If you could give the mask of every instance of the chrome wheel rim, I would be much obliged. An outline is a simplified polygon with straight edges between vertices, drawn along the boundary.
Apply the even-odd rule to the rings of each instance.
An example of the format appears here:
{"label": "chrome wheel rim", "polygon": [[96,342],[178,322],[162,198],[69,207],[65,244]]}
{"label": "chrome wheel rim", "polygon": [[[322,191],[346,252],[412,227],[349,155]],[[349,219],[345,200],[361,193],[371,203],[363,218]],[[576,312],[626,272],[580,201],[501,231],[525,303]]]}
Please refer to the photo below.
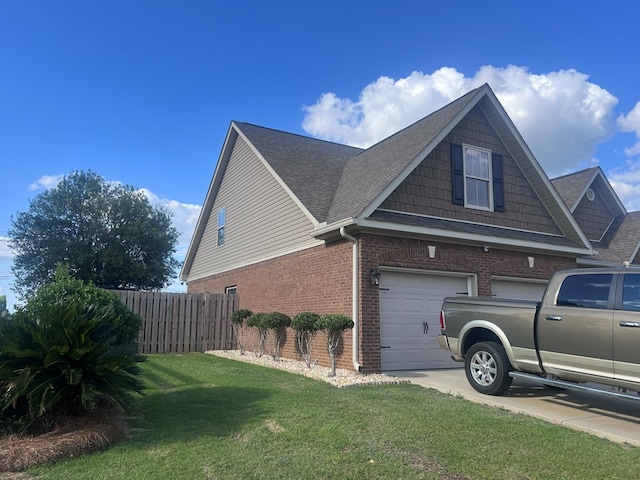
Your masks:
{"label": "chrome wheel rim", "polygon": [[485,351],[479,351],[473,355],[470,364],[470,369],[473,379],[480,385],[485,386],[489,386],[496,380],[497,374],[497,366],[494,357],[489,353]]}

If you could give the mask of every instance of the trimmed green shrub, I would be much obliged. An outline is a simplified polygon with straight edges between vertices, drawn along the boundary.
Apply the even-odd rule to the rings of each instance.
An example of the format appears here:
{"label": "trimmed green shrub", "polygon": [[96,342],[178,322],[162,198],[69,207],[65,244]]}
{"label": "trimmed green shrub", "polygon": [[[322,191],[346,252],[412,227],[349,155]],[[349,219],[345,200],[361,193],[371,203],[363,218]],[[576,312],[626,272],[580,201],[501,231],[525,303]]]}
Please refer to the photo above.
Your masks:
{"label": "trimmed green shrub", "polygon": [[244,331],[245,320],[253,314],[253,312],[249,310],[245,309],[241,309],[233,312],[231,318],[232,326],[234,330],[240,350],[241,355],[244,355],[245,332]]}
{"label": "trimmed green shrub", "polygon": [[59,418],[78,415],[94,408],[96,401],[105,396],[114,400],[126,410],[133,406],[133,393],[142,393],[143,385],[137,363],[144,360],[135,342],[119,343],[119,321],[111,307],[100,307],[72,302],[64,304],[58,302],[39,309],[39,316],[35,318],[22,311],[16,312],[11,321],[2,326],[0,333],[0,405],[2,409],[2,419],[6,422],[17,422],[22,427],[45,428],[54,425]]}
{"label": "trimmed green shrub", "polygon": [[311,368],[311,362],[312,344],[318,330],[318,322],[320,318],[318,314],[310,312],[304,312],[293,316],[290,327],[296,331],[296,339],[298,347],[305,361],[307,368]]}
{"label": "trimmed green shrub", "polygon": [[248,327],[256,328],[258,332],[259,343],[258,348],[254,350],[257,357],[261,357],[264,352],[264,348],[267,341],[268,331],[264,326],[264,319],[267,314],[263,313],[255,313],[246,318],[246,323]]}
{"label": "trimmed green shrub", "polygon": [[323,316],[319,319],[318,324],[319,328],[327,331],[328,350],[330,355],[332,364],[329,376],[336,376],[336,355],[343,331],[354,328],[354,323],[352,319],[346,316],[338,314],[328,314]]}
{"label": "trimmed green shrub", "polygon": [[290,317],[285,314],[278,312],[270,312],[261,319],[262,327],[268,331],[272,331],[273,339],[273,345],[272,354],[274,361],[278,358],[280,347],[286,332],[286,328],[290,325],[291,321]]}
{"label": "trimmed green shrub", "polygon": [[79,305],[91,305],[95,308],[110,308],[112,313],[108,318],[115,330],[118,343],[126,344],[137,340],[142,324],[141,318],[129,310],[114,293],[99,288],[90,283],[86,283],[71,276],[67,268],[63,266],[57,269],[54,281],[40,288],[21,310],[29,317],[38,320],[51,305],[75,303]]}

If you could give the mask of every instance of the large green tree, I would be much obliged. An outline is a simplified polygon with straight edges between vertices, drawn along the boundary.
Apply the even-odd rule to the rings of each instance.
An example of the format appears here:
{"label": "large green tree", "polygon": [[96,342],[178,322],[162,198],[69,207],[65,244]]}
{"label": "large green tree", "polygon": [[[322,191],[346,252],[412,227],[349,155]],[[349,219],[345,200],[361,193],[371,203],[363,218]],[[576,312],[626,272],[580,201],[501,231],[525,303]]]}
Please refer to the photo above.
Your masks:
{"label": "large green tree", "polygon": [[170,212],[162,207],[151,205],[146,196],[131,186],[109,182],[92,171],[78,171],[65,176],[57,186],[42,193],[30,202],[29,210],[12,217],[12,226],[9,232],[10,242],[15,254],[12,270],[16,278],[15,289],[23,298],[53,279],[57,265],[66,264],[73,277],[104,288],[160,289],[167,285],[179,263],[173,256],[177,244],[178,232],[172,225]]}

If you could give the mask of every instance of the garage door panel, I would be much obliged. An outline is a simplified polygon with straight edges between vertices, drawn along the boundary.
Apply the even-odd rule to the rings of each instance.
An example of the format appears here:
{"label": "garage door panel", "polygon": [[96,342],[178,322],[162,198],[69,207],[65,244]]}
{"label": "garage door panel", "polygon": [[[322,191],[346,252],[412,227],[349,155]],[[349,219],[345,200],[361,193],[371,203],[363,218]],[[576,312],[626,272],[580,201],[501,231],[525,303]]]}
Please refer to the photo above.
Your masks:
{"label": "garage door panel", "polygon": [[503,298],[523,300],[541,301],[544,292],[546,288],[546,283],[526,281],[515,279],[491,279],[492,296],[499,298]]}
{"label": "garage door panel", "polygon": [[452,361],[448,353],[440,348],[437,343],[437,336],[440,332],[439,325],[439,313],[444,297],[467,291],[468,277],[394,272],[383,272],[380,281],[380,309],[381,353],[383,370],[431,369],[440,368],[457,368],[461,366]]}

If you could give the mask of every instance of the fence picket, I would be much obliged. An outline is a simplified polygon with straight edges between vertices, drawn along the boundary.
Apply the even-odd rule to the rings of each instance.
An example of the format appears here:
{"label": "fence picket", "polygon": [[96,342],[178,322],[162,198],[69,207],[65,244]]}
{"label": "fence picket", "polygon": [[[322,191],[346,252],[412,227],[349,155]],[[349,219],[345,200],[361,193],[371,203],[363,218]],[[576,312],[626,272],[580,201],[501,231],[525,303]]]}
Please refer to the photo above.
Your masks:
{"label": "fence picket", "polygon": [[214,349],[235,349],[235,340],[231,326],[231,315],[238,307],[238,295],[220,294],[212,294],[149,292],[117,290],[113,291],[128,308],[142,318],[142,324],[138,339],[140,353],[173,353],[202,352]]}

